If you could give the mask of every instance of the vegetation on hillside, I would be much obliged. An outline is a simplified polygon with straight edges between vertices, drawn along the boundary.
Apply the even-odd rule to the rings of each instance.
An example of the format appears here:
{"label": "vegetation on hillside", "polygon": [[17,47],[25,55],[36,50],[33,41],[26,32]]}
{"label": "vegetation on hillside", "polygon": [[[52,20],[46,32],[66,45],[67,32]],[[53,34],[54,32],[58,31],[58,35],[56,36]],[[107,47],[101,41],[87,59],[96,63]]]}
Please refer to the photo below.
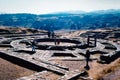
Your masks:
{"label": "vegetation on hillside", "polygon": [[92,29],[108,27],[120,27],[120,10],[108,10],[104,11],[98,11],[86,13],[87,12],[82,13],[78,13],[66,12],[62,13],[46,14],[42,15],[28,14],[0,14],[0,26],[8,26],[21,27],[19,26],[25,27],[41,29],[49,30],[53,30],[68,29],[73,29],[77,30],[82,29]]}

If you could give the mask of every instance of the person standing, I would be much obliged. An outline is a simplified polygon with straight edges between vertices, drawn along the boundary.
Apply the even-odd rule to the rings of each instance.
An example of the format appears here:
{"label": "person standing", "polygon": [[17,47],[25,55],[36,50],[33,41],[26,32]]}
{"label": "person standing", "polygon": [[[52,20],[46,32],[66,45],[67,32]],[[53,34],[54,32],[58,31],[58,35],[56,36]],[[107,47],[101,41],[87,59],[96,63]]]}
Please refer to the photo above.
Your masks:
{"label": "person standing", "polygon": [[48,31],[48,38],[50,38],[51,33],[52,32]]}
{"label": "person standing", "polygon": [[60,39],[57,40],[57,45],[61,44],[60,43]]}
{"label": "person standing", "polygon": [[88,70],[90,69],[88,62],[89,62],[90,58],[90,51],[88,50],[86,50],[86,56],[85,54],[86,60],[86,66],[84,68]]}
{"label": "person standing", "polygon": [[32,42],[32,52],[36,52],[35,49],[36,41],[34,39]]}
{"label": "person standing", "polygon": [[56,36],[55,38],[54,36],[54,40],[55,46],[57,43]]}
{"label": "person standing", "polygon": [[55,34],[54,32],[55,31],[51,32],[51,37],[54,38]]}

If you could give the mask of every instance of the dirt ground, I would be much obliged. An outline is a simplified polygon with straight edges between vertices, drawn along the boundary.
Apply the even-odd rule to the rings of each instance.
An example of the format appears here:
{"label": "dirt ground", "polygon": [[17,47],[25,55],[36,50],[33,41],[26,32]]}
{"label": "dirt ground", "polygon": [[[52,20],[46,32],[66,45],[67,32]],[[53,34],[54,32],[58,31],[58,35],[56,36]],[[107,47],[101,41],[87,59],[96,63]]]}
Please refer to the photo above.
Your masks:
{"label": "dirt ground", "polygon": [[5,60],[1,58],[0,59],[0,80],[12,80],[20,77],[27,76],[31,75],[32,74],[36,72],[19,66]]}
{"label": "dirt ground", "polygon": [[[90,67],[90,68],[89,72],[88,70],[89,76],[95,80],[120,80],[120,58],[118,59],[113,62],[109,64],[101,64],[96,61],[96,60],[89,63]],[[1,58],[0,59],[0,80],[12,80],[20,77],[27,76],[31,75],[35,73],[35,71],[30,70],[19,66],[5,60]],[[84,70],[85,62],[86,61],[56,61],[57,63],[61,64],[70,68],[70,70],[76,70],[74,69]],[[55,77],[55,75],[52,75],[50,72],[49,74],[43,74],[44,76],[46,75],[48,76],[49,75],[48,79],[49,78],[53,79],[53,77]],[[56,78],[54,78],[55,79],[59,77],[57,75]]]}
{"label": "dirt ground", "polygon": [[90,77],[91,77],[95,80],[120,80],[120,58],[118,58],[118,59],[114,61],[109,64],[103,64],[99,63],[96,61],[91,62],[90,65],[90,70],[88,72]]}
{"label": "dirt ground", "polygon": [[[88,70],[89,77],[93,79],[94,80],[120,80],[120,58],[114,61],[109,64],[103,64],[99,63],[95,60],[89,62],[90,70]],[[82,70],[86,70],[84,69],[85,63],[85,61],[55,61],[58,63],[65,66],[69,67],[70,70],[73,70],[78,69],[82,71]]]}

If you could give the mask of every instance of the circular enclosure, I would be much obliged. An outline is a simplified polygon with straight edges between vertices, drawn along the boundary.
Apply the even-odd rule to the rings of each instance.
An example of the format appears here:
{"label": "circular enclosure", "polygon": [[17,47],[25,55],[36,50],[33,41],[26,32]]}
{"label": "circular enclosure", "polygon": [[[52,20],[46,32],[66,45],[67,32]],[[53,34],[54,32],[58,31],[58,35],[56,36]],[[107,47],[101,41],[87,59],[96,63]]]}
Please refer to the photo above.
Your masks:
{"label": "circular enclosure", "polygon": [[71,49],[78,47],[79,44],[81,44],[81,42],[76,40],[68,39],[64,39],[58,38],[60,39],[56,38],[58,39],[54,38],[45,38],[41,39],[36,39],[37,44],[36,45],[38,49],[45,49],[58,50]]}

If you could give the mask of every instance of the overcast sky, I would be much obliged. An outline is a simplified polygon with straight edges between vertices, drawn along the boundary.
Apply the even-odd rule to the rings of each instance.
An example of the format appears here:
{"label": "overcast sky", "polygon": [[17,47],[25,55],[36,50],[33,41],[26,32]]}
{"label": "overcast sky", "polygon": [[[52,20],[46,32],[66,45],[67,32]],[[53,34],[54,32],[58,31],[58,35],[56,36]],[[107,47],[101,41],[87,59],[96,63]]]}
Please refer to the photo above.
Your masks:
{"label": "overcast sky", "polygon": [[0,12],[7,13],[27,13],[42,14],[50,13],[55,12],[66,11],[77,10],[90,11],[99,10],[114,9],[120,9],[120,0],[0,0]]}

